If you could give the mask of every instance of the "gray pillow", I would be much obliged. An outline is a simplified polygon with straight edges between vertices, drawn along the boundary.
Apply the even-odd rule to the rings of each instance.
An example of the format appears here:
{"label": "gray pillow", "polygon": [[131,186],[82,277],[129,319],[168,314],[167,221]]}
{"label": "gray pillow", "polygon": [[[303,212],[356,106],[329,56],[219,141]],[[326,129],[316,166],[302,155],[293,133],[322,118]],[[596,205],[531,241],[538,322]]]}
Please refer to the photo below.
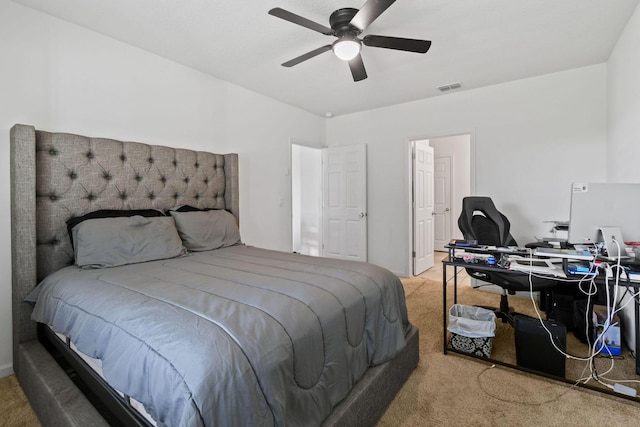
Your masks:
{"label": "gray pillow", "polygon": [[241,243],[240,233],[238,227],[232,214],[224,210],[209,210],[205,211],[186,212],[170,211],[170,215],[175,219],[177,229],[185,247],[191,251],[202,251],[216,249]]}
{"label": "gray pillow", "polygon": [[153,217],[131,216],[132,217],[100,218],[85,220],[72,228],[72,236],[74,243],[74,251],[76,266],[87,268],[102,268],[176,257],[187,253],[176,229],[174,220],[170,217]]}

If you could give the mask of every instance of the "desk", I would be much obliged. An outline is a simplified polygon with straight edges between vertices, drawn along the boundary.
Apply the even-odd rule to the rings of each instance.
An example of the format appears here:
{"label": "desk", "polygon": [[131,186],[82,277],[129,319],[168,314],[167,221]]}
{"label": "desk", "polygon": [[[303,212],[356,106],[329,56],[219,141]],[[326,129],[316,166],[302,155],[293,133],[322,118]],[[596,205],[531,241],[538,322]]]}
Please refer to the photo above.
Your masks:
{"label": "desk", "polygon": [[[527,276],[529,274],[510,270],[494,265],[490,265],[479,263],[470,264],[454,257],[454,250],[476,251],[483,252],[482,250],[470,248],[449,248],[449,256],[443,260],[443,353],[446,354],[449,352],[462,354],[466,356],[517,369],[560,380],[572,384],[576,382],[575,380],[546,374],[531,370],[500,360],[471,355],[449,347],[448,336],[448,322],[449,308],[447,302],[448,267],[452,267],[454,272],[453,279],[453,303],[458,303],[458,291],[457,287],[458,283],[457,273],[459,268],[472,268],[476,270],[508,272],[508,274],[521,275]],[[638,298],[634,298],[635,327],[636,343],[635,355],[640,356],[640,328],[638,316],[639,308]],[[640,402],[640,392],[637,397],[633,397],[619,394],[608,389],[588,384],[578,383],[579,386],[622,397],[638,402]],[[640,287],[640,283],[624,282],[624,284],[621,280],[619,284],[634,288],[637,291]],[[635,364],[635,370],[636,374],[640,375],[640,357],[636,357]],[[604,283],[604,279],[598,277],[595,283]],[[567,278],[572,278],[568,274]]]}

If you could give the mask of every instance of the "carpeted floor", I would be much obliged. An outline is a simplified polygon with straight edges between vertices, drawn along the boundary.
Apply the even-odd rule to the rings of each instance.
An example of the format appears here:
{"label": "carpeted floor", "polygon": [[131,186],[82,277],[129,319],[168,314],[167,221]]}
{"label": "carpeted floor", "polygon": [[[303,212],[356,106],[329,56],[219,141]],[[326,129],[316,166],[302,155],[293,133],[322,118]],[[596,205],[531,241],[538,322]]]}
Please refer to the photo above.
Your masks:
{"label": "carpeted floor", "polygon": [[[442,351],[442,285],[440,281],[417,278],[403,279],[406,293],[410,321],[420,328],[420,361],[417,368],[390,406],[379,423],[378,427],[450,425],[500,426],[626,426],[637,425],[640,419],[640,404],[588,390],[507,368],[498,366],[492,368],[490,364],[454,354],[444,355]],[[500,295],[473,290],[467,286],[459,286],[458,302],[462,304],[496,305]],[[511,297],[510,301],[517,311],[526,312],[531,306],[530,300]],[[494,344],[494,352],[500,352],[506,339],[500,336],[504,328],[499,325]],[[452,285],[448,285],[448,296],[452,294]],[[448,306],[454,302],[450,297]]]}
{"label": "carpeted floor", "polygon": [[0,379],[0,427],[38,427],[40,425],[17,381],[15,375],[11,375]]}
{"label": "carpeted floor", "polygon": [[[640,404],[536,376],[498,366],[492,368],[489,364],[458,355],[442,353],[442,297],[441,272],[435,271],[433,280],[418,277],[403,280],[410,319],[420,330],[420,363],[379,422],[378,427],[459,426],[463,425],[484,426],[626,426],[637,425],[640,418]],[[0,427],[40,426],[14,376],[0,378]],[[459,286],[459,303],[495,305],[500,297],[492,293],[475,291],[466,286]],[[509,328],[499,325],[494,344],[494,356],[507,348]],[[526,312],[530,305],[528,299],[512,298],[511,302],[517,310]]]}

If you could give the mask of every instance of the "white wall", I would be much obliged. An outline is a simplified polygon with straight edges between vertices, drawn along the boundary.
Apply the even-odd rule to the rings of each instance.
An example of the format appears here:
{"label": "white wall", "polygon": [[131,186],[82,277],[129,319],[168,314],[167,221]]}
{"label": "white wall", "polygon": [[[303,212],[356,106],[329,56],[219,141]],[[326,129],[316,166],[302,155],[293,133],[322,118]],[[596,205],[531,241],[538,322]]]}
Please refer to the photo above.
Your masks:
{"label": "white wall", "polygon": [[608,61],[608,157],[607,180],[611,182],[640,182],[640,55],[639,51],[640,41],[640,5],[633,14]]}
{"label": "white wall", "polygon": [[368,181],[369,261],[386,267],[400,275],[408,275],[408,191],[406,145],[409,140],[464,133],[471,133],[476,194],[491,196],[512,223],[512,233],[517,241],[528,242],[548,231],[542,221],[568,219],[571,181],[601,181],[605,179],[606,157],[606,63],[473,90],[456,92],[433,98],[333,118],[327,121],[327,146],[334,146],[364,143],[368,145]]}
{"label": "white wall", "polygon": [[[61,131],[220,152],[238,152],[240,157],[240,220],[243,239],[247,244],[288,251],[291,244],[289,196],[289,138],[304,141],[324,141],[324,119],[187,68],[159,57],[5,0],[0,1],[0,174],[0,241],[10,242],[9,129],[15,123],[31,124],[43,130]],[[12,361],[11,336],[11,247],[6,243],[0,246],[0,377],[10,373]],[[280,195],[286,200],[282,207],[278,203]]]}

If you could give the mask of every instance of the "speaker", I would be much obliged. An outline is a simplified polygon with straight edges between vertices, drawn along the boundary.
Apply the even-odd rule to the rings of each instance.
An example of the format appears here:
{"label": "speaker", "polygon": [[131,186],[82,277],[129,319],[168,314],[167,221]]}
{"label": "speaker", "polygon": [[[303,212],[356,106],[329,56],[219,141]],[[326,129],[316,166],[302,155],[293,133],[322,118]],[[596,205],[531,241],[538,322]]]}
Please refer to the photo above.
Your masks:
{"label": "speaker", "polygon": [[517,365],[521,367],[552,375],[559,377],[565,377],[565,365],[566,359],[565,355],[557,350],[552,343],[548,331],[550,331],[555,344],[562,352],[566,352],[566,326],[560,322],[545,320],[542,321],[546,329],[542,325],[539,319],[520,315],[515,315],[514,322],[516,355]]}

